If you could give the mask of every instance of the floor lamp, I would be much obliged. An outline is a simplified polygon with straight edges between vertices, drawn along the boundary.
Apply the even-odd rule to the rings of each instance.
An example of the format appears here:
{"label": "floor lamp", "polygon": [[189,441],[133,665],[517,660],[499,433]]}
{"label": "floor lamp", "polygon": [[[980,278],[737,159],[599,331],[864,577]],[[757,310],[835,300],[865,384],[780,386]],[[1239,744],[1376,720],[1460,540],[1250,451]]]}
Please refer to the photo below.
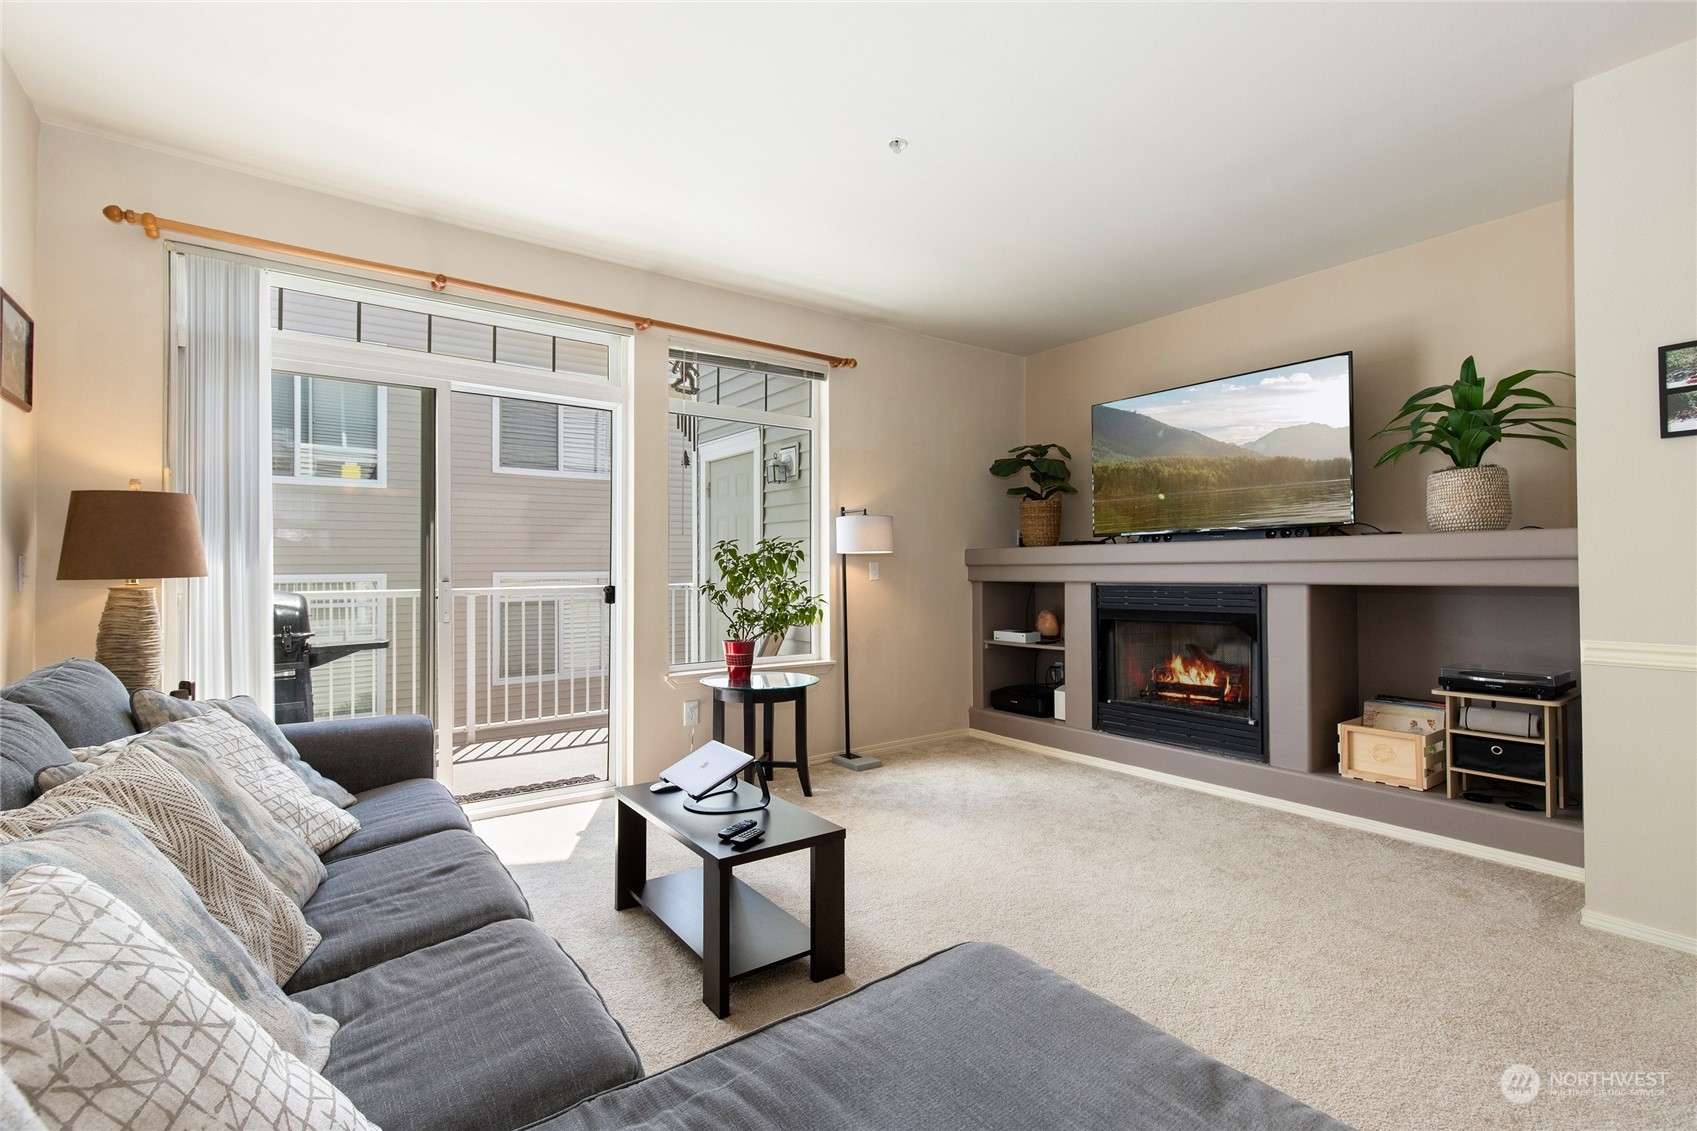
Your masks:
{"label": "floor lamp", "polygon": [[848,585],[847,555],[893,554],[893,517],[886,515],[871,515],[863,508],[854,509],[840,508],[835,530],[837,547],[841,561],[842,589],[840,604],[842,611],[842,677],[844,704],[844,752],[832,758],[835,764],[857,771],[876,768],[882,765],[881,760],[853,752],[850,734],[850,692],[848,654],[849,634],[846,596]]}
{"label": "floor lamp", "polygon": [[129,580],[109,589],[96,640],[95,659],[117,675],[127,690],[159,687],[162,675],[162,648],[159,611],[154,588],[137,579],[203,577],[207,571],[194,498],[186,494],[140,490],[139,480],[132,480],[129,491],[71,491],[57,578],[61,580]]}

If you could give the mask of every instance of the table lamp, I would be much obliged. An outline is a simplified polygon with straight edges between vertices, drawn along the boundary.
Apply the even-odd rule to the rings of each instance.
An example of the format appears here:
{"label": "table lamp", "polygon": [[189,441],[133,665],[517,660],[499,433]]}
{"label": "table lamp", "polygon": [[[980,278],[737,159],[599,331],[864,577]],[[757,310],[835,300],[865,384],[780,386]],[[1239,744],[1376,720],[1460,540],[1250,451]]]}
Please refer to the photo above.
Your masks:
{"label": "table lamp", "polygon": [[856,771],[877,768],[882,764],[879,759],[855,753],[851,743],[848,653],[848,618],[846,605],[847,579],[846,556],[850,554],[893,554],[893,517],[886,515],[871,515],[863,507],[852,510],[841,508],[835,526],[837,549],[842,561],[842,596],[840,602],[843,616],[842,677],[844,696],[844,752],[832,758],[834,763]]}
{"label": "table lamp", "polygon": [[130,491],[90,490],[71,492],[57,578],[61,580],[126,580],[110,588],[97,633],[95,660],[115,673],[129,691],[160,686],[162,675],[162,641],[158,606],[153,585],[143,585],[139,579],[199,577],[208,574],[194,499],[182,493],[141,491],[139,480],[130,480]]}

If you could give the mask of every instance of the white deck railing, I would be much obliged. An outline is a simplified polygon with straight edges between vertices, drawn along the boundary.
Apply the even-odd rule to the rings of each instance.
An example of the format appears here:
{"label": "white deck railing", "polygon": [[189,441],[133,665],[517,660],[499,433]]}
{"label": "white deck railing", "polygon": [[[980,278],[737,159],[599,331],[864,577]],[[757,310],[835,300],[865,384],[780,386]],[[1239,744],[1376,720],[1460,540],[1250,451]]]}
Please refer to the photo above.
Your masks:
{"label": "white deck railing", "polygon": [[[610,613],[600,584],[494,586],[454,590],[453,674],[455,734],[469,744],[481,730],[590,718],[608,712]],[[389,648],[354,654],[313,670],[315,716],[323,719],[420,711],[427,702],[420,597],[417,589],[350,588],[306,591],[315,644],[387,640]]]}

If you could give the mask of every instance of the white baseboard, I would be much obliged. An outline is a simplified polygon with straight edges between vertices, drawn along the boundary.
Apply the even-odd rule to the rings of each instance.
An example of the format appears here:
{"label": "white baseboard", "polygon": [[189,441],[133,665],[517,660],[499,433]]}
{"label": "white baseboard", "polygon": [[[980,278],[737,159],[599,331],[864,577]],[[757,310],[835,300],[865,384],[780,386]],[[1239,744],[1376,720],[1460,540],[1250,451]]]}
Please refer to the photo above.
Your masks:
{"label": "white baseboard", "polygon": [[[966,737],[974,733],[964,728],[920,736],[893,740],[868,746],[864,745],[857,747],[856,754],[877,755],[900,750],[931,742]],[[809,766],[828,762],[843,751],[833,750],[825,753],[809,755]]]}
{"label": "white baseboard", "polygon": [[1347,814],[1220,785],[1007,737],[980,730],[969,730],[971,736],[1076,763],[1083,764],[1280,811],[1304,816],[1336,825],[1557,877],[1583,883],[1584,868]]}
{"label": "white baseboard", "polygon": [[1581,912],[1580,923],[1589,928],[1676,950],[1684,953],[1697,955],[1697,938],[1641,924],[1615,916],[1585,908]]}

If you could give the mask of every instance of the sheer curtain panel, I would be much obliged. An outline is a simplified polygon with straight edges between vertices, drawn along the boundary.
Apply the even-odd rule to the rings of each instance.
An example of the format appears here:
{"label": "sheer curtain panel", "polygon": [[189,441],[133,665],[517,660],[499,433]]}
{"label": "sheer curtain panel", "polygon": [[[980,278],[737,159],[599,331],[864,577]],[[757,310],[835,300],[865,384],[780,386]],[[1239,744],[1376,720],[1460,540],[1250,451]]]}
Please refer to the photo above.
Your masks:
{"label": "sheer curtain panel", "polygon": [[245,263],[184,252],[172,252],[172,336],[168,452],[173,474],[172,488],[196,497],[209,575],[181,583],[176,608],[178,678],[194,680],[200,698],[251,694],[268,712],[272,707],[272,588],[270,422],[267,289],[264,270]]}

